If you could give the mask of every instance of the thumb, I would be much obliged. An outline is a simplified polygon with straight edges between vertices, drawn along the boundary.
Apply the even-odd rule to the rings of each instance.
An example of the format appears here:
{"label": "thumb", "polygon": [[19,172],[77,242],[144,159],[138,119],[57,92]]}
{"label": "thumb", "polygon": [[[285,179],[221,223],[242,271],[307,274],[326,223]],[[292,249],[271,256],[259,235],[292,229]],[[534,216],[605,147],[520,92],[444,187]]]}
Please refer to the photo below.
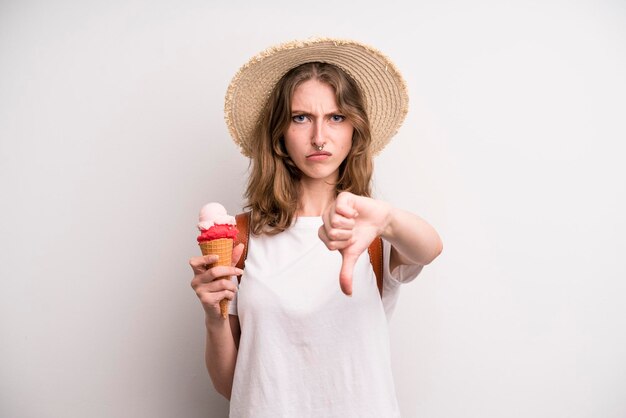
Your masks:
{"label": "thumb", "polygon": [[353,271],[359,255],[348,253],[342,253],[342,265],[339,278],[341,289],[345,295],[352,296]]}
{"label": "thumb", "polygon": [[243,253],[244,249],[244,243],[240,243],[234,247],[232,253],[232,261],[231,259],[232,266],[236,266],[239,260]]}

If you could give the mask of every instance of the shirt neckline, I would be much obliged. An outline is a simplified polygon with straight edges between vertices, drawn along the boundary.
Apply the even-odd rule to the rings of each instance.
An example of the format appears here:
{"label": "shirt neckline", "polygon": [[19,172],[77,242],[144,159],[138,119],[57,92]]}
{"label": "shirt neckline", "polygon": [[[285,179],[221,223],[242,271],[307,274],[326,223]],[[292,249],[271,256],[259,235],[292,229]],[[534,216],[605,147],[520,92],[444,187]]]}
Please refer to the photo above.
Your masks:
{"label": "shirt neckline", "polygon": [[323,224],[321,216],[298,216],[295,220],[291,228],[301,229],[305,229],[303,228],[309,229],[314,227],[317,228]]}

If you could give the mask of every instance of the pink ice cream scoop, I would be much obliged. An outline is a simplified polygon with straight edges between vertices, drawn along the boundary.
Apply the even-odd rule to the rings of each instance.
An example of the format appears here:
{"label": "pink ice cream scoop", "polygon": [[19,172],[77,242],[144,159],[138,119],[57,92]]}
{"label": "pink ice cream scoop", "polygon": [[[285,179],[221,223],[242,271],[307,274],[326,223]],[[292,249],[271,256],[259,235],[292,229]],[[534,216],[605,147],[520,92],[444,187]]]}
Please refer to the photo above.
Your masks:
{"label": "pink ice cream scoop", "polygon": [[198,227],[200,234],[197,238],[198,242],[208,241],[223,238],[236,239],[238,232],[235,217],[228,215],[225,208],[220,203],[212,202],[203,206],[200,212]]}

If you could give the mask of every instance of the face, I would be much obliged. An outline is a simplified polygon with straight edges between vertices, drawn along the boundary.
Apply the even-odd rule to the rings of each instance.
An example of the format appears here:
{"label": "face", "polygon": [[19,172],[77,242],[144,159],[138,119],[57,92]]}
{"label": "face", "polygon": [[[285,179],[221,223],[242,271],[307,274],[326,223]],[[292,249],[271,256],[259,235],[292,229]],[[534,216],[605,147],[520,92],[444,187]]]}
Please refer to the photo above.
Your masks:
{"label": "face", "polygon": [[329,85],[313,79],[300,84],[295,90],[292,97],[291,122],[284,136],[285,144],[287,152],[295,164],[303,172],[303,181],[318,180],[333,184],[338,180],[339,172],[339,167],[350,151],[354,127],[340,112],[337,105],[333,88]]}

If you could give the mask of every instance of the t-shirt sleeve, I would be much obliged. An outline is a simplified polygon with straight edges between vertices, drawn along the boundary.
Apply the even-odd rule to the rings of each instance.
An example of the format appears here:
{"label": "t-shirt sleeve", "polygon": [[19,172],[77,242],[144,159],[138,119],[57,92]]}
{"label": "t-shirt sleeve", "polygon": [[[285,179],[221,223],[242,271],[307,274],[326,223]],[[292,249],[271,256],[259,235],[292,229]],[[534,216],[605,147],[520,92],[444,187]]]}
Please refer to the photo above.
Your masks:
{"label": "t-shirt sleeve", "polygon": [[[235,292],[234,298],[233,299],[229,304],[229,314],[232,315],[238,315],[237,305],[238,297],[238,292]],[[235,283],[239,289],[239,286],[237,276],[231,276],[231,281]]]}
{"label": "t-shirt sleeve", "polygon": [[383,274],[383,288],[382,301],[388,321],[389,320],[395,308],[399,294],[400,285],[407,283],[415,279],[424,267],[420,265],[401,265],[395,268],[393,272],[390,269],[391,244],[383,239],[383,259],[384,263]]}
{"label": "t-shirt sleeve", "polygon": [[395,268],[393,272],[390,269],[391,244],[384,240],[383,241],[383,246],[384,268],[383,277],[389,280],[402,284],[407,283],[415,279],[422,269],[424,267],[420,265],[401,265]]}

